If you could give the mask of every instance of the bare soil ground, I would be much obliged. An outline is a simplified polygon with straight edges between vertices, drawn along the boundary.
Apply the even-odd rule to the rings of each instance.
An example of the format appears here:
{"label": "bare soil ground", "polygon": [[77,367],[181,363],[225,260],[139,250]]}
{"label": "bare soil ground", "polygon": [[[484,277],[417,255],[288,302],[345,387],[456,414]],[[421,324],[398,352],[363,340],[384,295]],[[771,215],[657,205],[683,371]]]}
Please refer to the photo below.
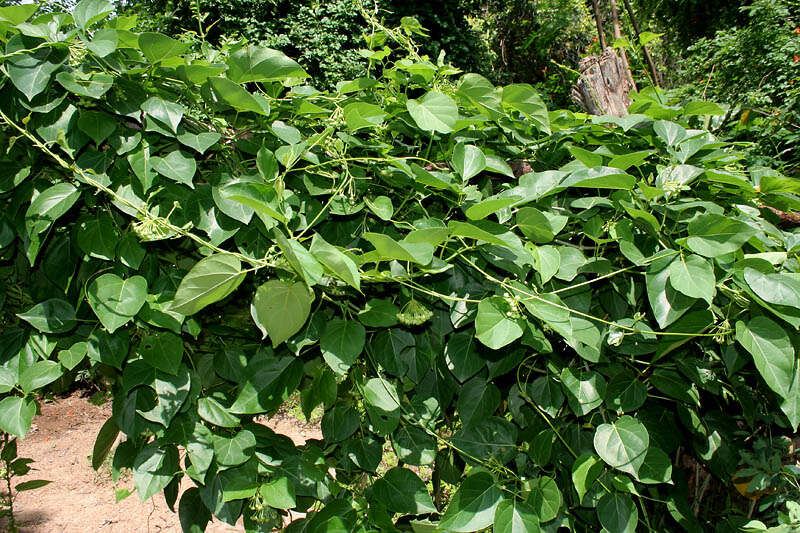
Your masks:
{"label": "bare soil ground", "polygon": [[[31,472],[25,477],[15,479],[14,484],[27,480],[45,479],[53,482],[40,489],[18,494],[14,502],[15,514],[22,533],[135,533],[180,532],[178,516],[169,509],[160,494],[142,504],[135,493],[115,504],[115,489],[133,489],[132,476],[125,476],[115,487],[109,472],[103,468],[97,473],[91,467],[91,453],[98,432],[103,424],[111,415],[111,403],[100,406],[93,405],[79,391],[67,397],[42,404],[41,414],[34,419],[34,425],[25,440],[19,443],[19,456],[34,459]],[[319,427],[303,423],[289,413],[282,413],[266,423],[275,431],[289,436],[298,445],[311,438],[320,438]],[[219,522],[209,524],[208,532],[215,533],[242,532],[242,525],[232,526]],[[191,486],[191,482],[184,478],[183,490]],[[5,523],[0,522],[0,531],[5,531]]]}

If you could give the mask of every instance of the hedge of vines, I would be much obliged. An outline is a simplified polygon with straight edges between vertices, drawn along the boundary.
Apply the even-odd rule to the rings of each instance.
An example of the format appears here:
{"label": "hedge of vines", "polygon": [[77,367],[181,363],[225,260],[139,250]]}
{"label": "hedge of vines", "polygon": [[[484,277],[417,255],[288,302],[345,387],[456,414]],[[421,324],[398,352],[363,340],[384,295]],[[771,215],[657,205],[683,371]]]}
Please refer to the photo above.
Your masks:
{"label": "hedge of vines", "polygon": [[[788,441],[800,422],[800,373],[796,353],[800,320],[799,232],[783,226],[776,211],[800,210],[800,184],[769,169],[743,169],[735,148],[700,128],[722,110],[706,101],[666,107],[656,91],[642,91],[625,118],[585,116],[547,109],[530,85],[493,86],[485,79],[418,55],[411,37],[421,29],[413,18],[392,29],[366,21],[362,52],[370,74],[323,93],[303,83],[307,73],[281,52],[238,41],[220,49],[155,33],[136,33],[133,18],[113,18],[109,0],[82,0],[71,14],[55,13],[32,19],[33,6],[0,7],[2,149],[0,183],[0,248],[3,291],[0,343],[0,417],[6,466],[37,412],[37,394],[52,384],[91,374],[113,383],[113,415],[101,429],[92,456],[98,466],[110,452],[114,479],[129,468],[142,501],[162,493],[187,531],[202,531],[212,517],[233,524],[242,516],[247,531],[491,531],[498,532],[578,531],[789,530],[799,521],[797,472]],[[263,423],[297,393],[306,415],[322,407],[321,438],[298,446]],[[178,485],[185,476],[195,485],[179,495]]]}

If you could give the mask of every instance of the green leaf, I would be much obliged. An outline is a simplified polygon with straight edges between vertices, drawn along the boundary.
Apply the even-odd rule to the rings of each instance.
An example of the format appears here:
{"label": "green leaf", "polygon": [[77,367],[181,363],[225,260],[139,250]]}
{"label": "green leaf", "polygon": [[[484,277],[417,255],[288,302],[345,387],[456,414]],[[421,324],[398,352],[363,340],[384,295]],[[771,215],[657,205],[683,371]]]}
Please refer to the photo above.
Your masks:
{"label": "green leaf", "polygon": [[434,247],[427,243],[415,243],[399,242],[386,235],[379,233],[366,232],[362,234],[362,237],[372,244],[379,255],[381,261],[395,260],[404,261],[408,261],[425,265],[431,262],[433,257]]}
{"label": "green leaf", "polygon": [[164,157],[152,157],[151,162],[152,168],[160,174],[179,183],[184,184],[191,188],[194,188],[193,179],[197,167],[195,159],[182,150],[174,150]]}
{"label": "green leaf", "polygon": [[141,108],[147,116],[154,119],[168,127],[173,133],[177,133],[178,127],[184,115],[184,108],[180,104],[162,99],[157,97],[151,97],[142,104]]}
{"label": "green leaf", "polygon": [[430,91],[418,100],[412,99],[408,100],[406,104],[407,109],[420,129],[427,132],[435,132],[445,134],[453,131],[459,114],[456,103],[448,96],[440,92],[434,91]]}
{"label": "green leaf", "polygon": [[269,482],[264,483],[260,486],[259,491],[265,503],[271,507],[279,509],[291,509],[297,506],[294,484],[285,476],[281,476]]}
{"label": "green leaf", "polygon": [[257,151],[256,164],[257,168],[261,177],[268,183],[273,181],[277,178],[279,171],[278,163],[273,152],[263,146]]}
{"label": "green leaf", "polygon": [[669,147],[674,147],[686,138],[688,135],[687,131],[681,126],[673,122],[663,120],[659,120],[653,123],[653,128],[657,136]]}
{"label": "green leaf", "polygon": [[23,439],[30,428],[34,416],[37,410],[37,406],[34,400],[15,396],[9,396],[0,401],[0,429],[17,437]]}
{"label": "green leaf", "polygon": [[413,471],[402,467],[394,467],[388,471],[371,486],[371,493],[374,499],[382,503],[389,511],[406,514],[423,514],[437,511],[425,485]]}
{"label": "green leaf", "polygon": [[503,297],[494,296],[480,301],[475,321],[476,338],[493,350],[497,350],[511,343],[522,336],[524,329],[524,319],[514,316],[515,312],[510,305]]}
{"label": "green leaf", "polygon": [[598,518],[605,531],[609,533],[631,533],[635,532],[638,521],[638,511],[635,504],[629,495],[615,492],[604,495],[597,504],[597,512]]}
{"label": "green leaf", "polygon": [[78,122],[79,128],[91,138],[98,146],[114,132],[116,128],[116,121],[111,118],[108,114],[96,111],[83,111],[80,115]]}
{"label": "green leaf", "polygon": [[147,335],[143,337],[139,346],[138,352],[142,359],[153,367],[166,373],[172,375],[177,375],[183,357],[184,349],[184,345],[180,337],[174,333],[162,331]]}
{"label": "green leaf", "polygon": [[688,224],[687,228],[689,235],[686,242],[691,250],[705,257],[716,257],[737,251],[752,237],[756,234],[756,230],[749,225],[745,223],[727,216],[715,214],[704,214],[696,217]]}
{"label": "green leaf", "polygon": [[33,201],[27,210],[25,216],[25,226],[30,236],[35,236],[49,228],[56,220],[67,212],[75,203],[80,196],[80,191],[70,183],[63,182],[52,186],[40,193]]}
{"label": "green leaf", "polygon": [[0,7],[0,20],[7,22],[14,26],[22,23],[28,20],[37,10],[39,6],[33,3],[31,4],[23,4]]}
{"label": "green leaf", "polygon": [[344,253],[324,240],[319,234],[314,234],[310,248],[311,254],[331,273],[360,292],[360,275],[357,266],[353,260]]}
{"label": "green leaf", "polygon": [[406,464],[418,466],[432,464],[436,458],[437,448],[436,439],[421,428],[409,425],[405,425],[394,432],[392,439],[393,449],[398,459]]}
{"label": "green leaf", "polygon": [[203,501],[200,495],[200,490],[196,487],[189,487],[181,496],[178,509],[179,519],[182,531],[186,533],[200,533],[205,531],[207,525],[211,519],[211,514],[208,508]]}
{"label": "green leaf", "polygon": [[444,353],[447,366],[453,374],[459,381],[464,382],[485,366],[485,361],[478,354],[475,338],[472,332],[467,331],[463,331],[450,336],[445,347]]}
{"label": "green leaf", "polygon": [[116,50],[119,44],[119,37],[116,29],[110,28],[103,28],[94,32],[91,41],[87,44],[87,48],[93,53],[101,57],[108,56]]}
{"label": "green leaf", "polygon": [[269,103],[264,99],[259,99],[236,83],[226,78],[215,77],[209,79],[209,82],[218,96],[225,102],[236,110],[243,111],[250,111],[265,116],[269,115]]}
{"label": "green leaf", "polygon": [[104,73],[95,73],[86,79],[81,79],[75,78],[72,73],[61,71],[56,76],[56,81],[69,91],[80,96],[96,99],[100,98],[112,87],[114,79],[112,76]]}
{"label": "green leaf", "polygon": [[749,267],[744,269],[744,279],[756,295],[767,303],[778,305],[800,308],[800,280],[793,276],[779,273],[775,274],[765,274]]}
{"label": "green leaf", "polygon": [[658,448],[651,446],[648,451],[644,461],[637,474],[638,480],[643,483],[652,484],[671,483],[672,469],[671,459],[665,452]]}
{"label": "green leaf", "polygon": [[484,471],[479,471],[465,478],[453,496],[439,524],[442,529],[455,532],[472,532],[481,530],[491,525],[494,521],[495,512],[502,499],[502,495],[491,474]]}
{"label": "green leaf", "polygon": [[91,461],[93,470],[97,470],[102,466],[115,442],[120,431],[113,417],[110,417],[103,425],[99,431],[94,444]]}
{"label": "green leaf", "polygon": [[172,480],[173,476],[180,470],[177,448],[173,446],[159,447],[157,443],[151,443],[143,449],[136,457],[133,469],[134,485],[142,502],[161,492]]}
{"label": "green leaf", "polygon": [[504,87],[502,91],[502,101],[504,105],[521,112],[525,116],[535,125],[540,132],[550,134],[550,124],[548,111],[546,106],[537,92],[529,84],[515,84]]}
{"label": "green leaf", "polygon": [[16,492],[21,492],[38,489],[48,485],[52,481],[44,480],[30,480],[17,484],[15,487]]}
{"label": "green leaf", "polygon": [[252,457],[255,451],[256,443],[256,437],[250,430],[241,430],[232,437],[228,438],[217,435],[213,437],[214,456],[220,465],[229,466],[236,466],[244,463]]}
{"label": "green leaf", "polygon": [[592,371],[574,371],[569,368],[565,368],[561,374],[562,386],[569,405],[573,411],[578,416],[582,416],[587,414],[602,404],[606,391],[606,383],[600,374]]}
{"label": "green leaf", "polygon": [[486,168],[486,158],[482,150],[475,146],[463,143],[459,143],[453,148],[452,163],[453,167],[461,177],[464,183],[481,172]]}
{"label": "green leaf", "polygon": [[643,424],[631,416],[625,415],[613,422],[599,425],[594,436],[594,447],[599,456],[610,466],[631,474],[635,476],[644,462],[649,446],[649,433]]}
{"label": "green leaf", "polygon": [[99,212],[93,217],[81,221],[79,225],[79,230],[77,233],[77,242],[80,249],[87,254],[94,257],[108,261],[113,261],[116,254],[116,248],[119,238],[116,228],[116,224],[110,214],[106,212]]}
{"label": "green leaf", "polygon": [[380,106],[363,102],[354,102],[345,106],[342,111],[348,129],[352,131],[357,131],[364,128],[374,128],[382,124],[386,116],[386,114]]}
{"label": "green leaf", "polygon": [[189,48],[186,44],[159,33],[147,32],[139,34],[138,41],[139,47],[144,55],[150,63],[155,64],[170,58],[182,55]]}
{"label": "green leaf", "polygon": [[235,414],[260,414],[277,408],[294,392],[303,376],[301,360],[291,357],[277,357],[266,355],[264,351],[259,351],[250,360],[244,372],[246,376],[240,384],[238,394],[235,401],[229,410]]}
{"label": "green leaf", "polygon": [[716,280],[713,268],[708,261],[697,255],[691,255],[687,257],[682,255],[669,265],[669,282],[672,287],[683,294],[692,298],[701,298],[711,304],[716,292]]}
{"label": "green leaf", "polygon": [[385,196],[379,196],[373,199],[365,198],[363,199],[371,211],[382,220],[386,221],[391,220],[394,210],[391,199]]}
{"label": "green leaf", "polygon": [[137,314],[144,304],[147,296],[148,286],[146,279],[141,276],[134,276],[125,280],[115,274],[107,273],[94,279],[87,287],[87,300],[104,327],[111,333],[126,324]]}
{"label": "green leaf", "polygon": [[364,349],[366,335],[364,327],[356,321],[338,319],[329,320],[320,340],[320,349],[324,359],[328,365],[336,374],[344,375]]}
{"label": "green leaf", "polygon": [[788,335],[782,327],[767,317],[761,316],[752,319],[746,324],[742,321],[736,321],[736,339],[752,356],[757,369],[769,387],[783,398],[788,398],[792,392],[796,394],[792,389],[797,364],[795,356],[795,350]]}
{"label": "green leaf", "polygon": [[85,31],[93,24],[99,21],[109,14],[114,11],[114,4],[109,0],[81,0],[73,9],[71,14],[77,26],[81,29]]}
{"label": "green leaf", "polygon": [[358,313],[358,318],[361,323],[368,327],[379,328],[386,328],[394,326],[398,323],[397,316],[401,309],[388,300],[372,298],[365,303],[365,308]]}
{"label": "green leaf", "polygon": [[323,436],[327,441],[334,442],[339,442],[344,440],[353,435],[360,425],[360,418],[357,412],[351,405],[343,404],[339,404],[325,413],[322,419],[320,426]]}
{"label": "green leaf", "polygon": [[536,514],[534,509],[527,503],[519,501],[512,497],[511,499],[505,499],[498,504],[495,514],[493,529],[493,533],[539,533],[541,530],[539,524],[539,519]]}
{"label": "green leaf", "polygon": [[229,79],[236,83],[280,81],[290,78],[304,78],[308,75],[297,62],[289,58],[280,51],[256,45],[249,45],[239,49],[230,56],[227,62],[228,68],[227,75]]}
{"label": "green leaf", "polygon": [[33,40],[18,34],[8,39],[6,46],[6,54],[17,53],[6,59],[5,68],[7,75],[15,87],[30,101],[36,96],[45,91],[54,72],[59,69],[69,55],[65,47],[46,46],[33,51],[27,52],[23,51],[33,48],[38,44]]}
{"label": "green leaf", "polygon": [[65,369],[72,370],[80,363],[81,363],[86,356],[88,351],[88,342],[79,342],[74,344],[67,350],[60,350],[58,354],[58,360]]}
{"label": "green leaf", "polygon": [[19,379],[19,386],[25,394],[29,394],[35,390],[43,387],[62,377],[63,369],[58,362],[50,360],[44,361],[39,361],[21,371]]}
{"label": "green leaf", "polygon": [[208,149],[219,141],[221,137],[220,133],[212,132],[203,132],[196,134],[185,132],[186,133],[179,134],[177,138],[180,143],[195,150],[201,154],[205,153]]}
{"label": "green leaf", "polygon": [[299,331],[305,323],[310,312],[311,304],[314,300],[314,294],[303,282],[288,283],[280,280],[271,280],[259,286],[256,292],[251,309],[251,314],[256,324],[265,336],[269,335],[272,345],[276,347]]}
{"label": "green leaf", "polygon": [[519,202],[522,198],[518,196],[509,197],[489,198],[472,205],[466,209],[465,214],[471,220],[481,220],[494,213]]}
{"label": "green leaf", "polygon": [[535,512],[539,518],[540,522],[547,522],[554,519],[558,515],[562,502],[562,496],[557,484],[553,479],[547,476],[542,476],[537,479],[533,485],[529,500]]}
{"label": "green leaf", "polygon": [[559,188],[566,188],[570,187],[581,188],[616,189],[630,190],[634,188],[636,184],[636,178],[618,169],[610,167],[597,167],[578,170],[572,173],[559,184]]}
{"label": "green leaf", "polygon": [[604,471],[603,461],[595,454],[586,453],[576,458],[573,464],[571,474],[574,487],[578,495],[578,502],[582,502],[584,497],[593,484]]}
{"label": "green leaf", "polygon": [[205,307],[224,298],[233,292],[245,278],[246,273],[241,270],[241,262],[236,258],[226,254],[215,254],[201,260],[196,264],[192,268],[181,281],[176,292],[171,309],[183,315],[188,316],[196,313]]}
{"label": "green leaf", "polygon": [[646,286],[649,302],[658,325],[663,329],[677,320],[691,308],[695,300],[675,290],[669,282],[670,270],[662,261],[656,261],[646,275]]}
{"label": "green leaf", "polygon": [[555,236],[549,220],[539,209],[527,207],[519,210],[516,215],[516,222],[521,232],[535,243],[540,244],[551,242]]}
{"label": "green leaf", "polygon": [[32,307],[24,313],[20,313],[15,315],[27,322],[39,331],[46,333],[64,333],[73,329],[77,323],[75,309],[70,303],[62,299],[55,298],[44,301]]}
{"label": "green leaf", "polygon": [[241,423],[238,417],[233,415],[222,405],[211,397],[199,398],[197,404],[197,411],[200,418],[212,424],[222,427],[238,427]]}
{"label": "green leaf", "polygon": [[399,409],[400,405],[399,401],[400,395],[395,386],[383,378],[372,378],[366,382],[363,388],[363,398],[371,406],[387,412],[393,412]]}

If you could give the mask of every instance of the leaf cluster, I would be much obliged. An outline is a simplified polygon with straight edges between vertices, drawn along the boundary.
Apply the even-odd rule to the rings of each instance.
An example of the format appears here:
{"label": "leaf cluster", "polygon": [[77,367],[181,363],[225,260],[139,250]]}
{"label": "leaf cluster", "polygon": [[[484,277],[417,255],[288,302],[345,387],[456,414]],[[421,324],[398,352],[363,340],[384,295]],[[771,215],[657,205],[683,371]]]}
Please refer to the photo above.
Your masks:
{"label": "leaf cluster", "polygon": [[[141,500],[163,493],[187,531],[203,530],[211,517],[258,532],[282,526],[289,510],[309,513],[287,531],[446,531],[635,530],[702,530],[715,521],[726,532],[748,523],[746,501],[691,512],[687,461],[714,478],[715,494],[726,494],[741,467],[752,464],[750,435],[789,436],[800,424],[798,233],[782,228],[771,209],[800,210],[798,183],[771,170],[743,168],[737,148],[687,124],[694,118],[717,115],[719,106],[699,100],[673,108],[644,93],[625,118],[549,111],[529,84],[495,87],[486,79],[419,56],[408,38],[424,31],[412,18],[391,29],[370,19],[363,50],[368,74],[324,92],[303,83],[308,73],[278,50],[240,42],[218,47],[135,30],[132,18],[112,18],[109,1],[82,0],[70,14],[33,15],[29,6],[0,7],[0,38],[5,43],[0,100],[2,130],[0,243],[4,289],[0,343],[0,430],[23,438],[36,411],[35,392],[88,366],[113,380],[113,415],[100,432],[93,458],[102,463],[120,432],[125,436],[113,452],[113,474],[130,467]],[[322,438],[298,446],[262,423],[297,393],[305,415],[322,406]],[[786,469],[779,490],[762,490],[758,518],[791,525],[796,472]],[[390,447],[398,465],[386,470],[383,451]],[[184,476],[194,484],[176,500]]]}

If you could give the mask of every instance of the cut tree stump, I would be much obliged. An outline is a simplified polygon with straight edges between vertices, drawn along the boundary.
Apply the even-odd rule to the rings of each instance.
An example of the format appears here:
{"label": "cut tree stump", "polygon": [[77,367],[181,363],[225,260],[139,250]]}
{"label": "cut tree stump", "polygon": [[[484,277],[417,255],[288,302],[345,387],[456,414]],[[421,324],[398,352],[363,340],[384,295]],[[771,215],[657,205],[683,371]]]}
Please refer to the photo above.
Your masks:
{"label": "cut tree stump", "polygon": [[572,90],[572,99],[589,114],[598,115],[606,114],[621,117],[627,115],[627,109],[631,102],[629,94],[633,87],[628,77],[626,65],[621,57],[617,55],[613,48],[606,48],[601,56],[591,55],[581,59],[579,64],[580,78]]}

